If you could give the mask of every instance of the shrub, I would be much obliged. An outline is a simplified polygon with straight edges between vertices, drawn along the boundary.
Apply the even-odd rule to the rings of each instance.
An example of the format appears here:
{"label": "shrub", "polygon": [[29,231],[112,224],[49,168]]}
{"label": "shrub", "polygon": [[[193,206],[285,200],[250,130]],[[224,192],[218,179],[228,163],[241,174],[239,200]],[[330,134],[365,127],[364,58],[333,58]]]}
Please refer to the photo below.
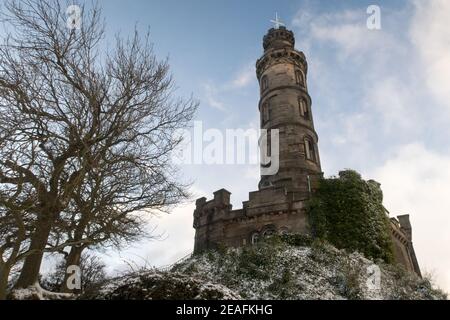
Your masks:
{"label": "shrub", "polygon": [[290,298],[291,294],[292,296],[291,291],[295,285],[294,286],[293,279],[293,275],[290,267],[286,266],[283,270],[280,277],[275,278],[271,285],[269,285],[268,290],[268,291],[272,293],[276,296],[282,299]]}
{"label": "shrub", "polygon": [[359,251],[369,258],[382,260],[389,263],[393,261],[393,246],[390,234],[390,224],[389,219],[382,204],[383,196],[379,183],[371,180],[367,182],[361,178],[360,174],[352,170],[339,172],[339,176],[321,180],[318,188],[307,205],[307,210],[312,233],[314,237],[326,240],[338,248]]}
{"label": "shrub", "polygon": [[251,278],[265,280],[270,277],[270,273],[268,269],[274,264],[274,260],[276,255],[276,252],[280,247],[273,242],[276,242],[276,238],[274,237],[253,246],[248,246],[243,248],[238,258],[238,266],[237,271]]}
{"label": "shrub", "polygon": [[361,270],[360,265],[352,263],[349,259],[344,259],[342,266],[342,270],[340,288],[341,294],[345,297],[352,300],[361,299],[361,282],[360,278]]}
{"label": "shrub", "polygon": [[298,234],[285,234],[280,236],[281,241],[289,245],[298,247],[305,246],[309,246],[311,245],[313,241],[312,237],[308,235]]}

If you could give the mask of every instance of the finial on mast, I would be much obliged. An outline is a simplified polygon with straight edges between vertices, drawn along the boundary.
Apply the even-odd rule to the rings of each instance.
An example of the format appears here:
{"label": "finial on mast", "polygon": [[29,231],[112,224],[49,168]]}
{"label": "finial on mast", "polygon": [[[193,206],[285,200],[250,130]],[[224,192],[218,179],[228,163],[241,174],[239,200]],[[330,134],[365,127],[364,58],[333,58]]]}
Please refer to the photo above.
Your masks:
{"label": "finial on mast", "polygon": [[285,24],[281,22],[281,19],[280,21],[277,13],[276,11],[275,20],[270,20],[270,22],[274,23],[275,29],[279,29],[280,26],[285,26]]}

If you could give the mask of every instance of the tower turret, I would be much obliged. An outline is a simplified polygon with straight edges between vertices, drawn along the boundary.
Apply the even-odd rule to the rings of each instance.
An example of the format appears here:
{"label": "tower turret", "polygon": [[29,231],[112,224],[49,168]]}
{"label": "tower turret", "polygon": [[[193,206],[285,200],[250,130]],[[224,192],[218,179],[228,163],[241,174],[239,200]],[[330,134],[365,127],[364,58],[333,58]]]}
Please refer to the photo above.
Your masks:
{"label": "tower turret", "polygon": [[311,189],[311,184],[321,173],[320,159],[318,149],[318,136],[314,128],[313,117],[311,107],[311,99],[307,87],[307,62],[304,54],[294,48],[295,40],[293,32],[282,27],[270,29],[263,39],[264,54],[256,63],[257,76],[260,86],[260,98],[259,105],[261,129],[266,129],[270,137],[270,129],[279,129],[279,171],[274,175],[262,175],[259,185],[260,189],[275,187],[284,187],[289,192],[293,192],[307,197]]}

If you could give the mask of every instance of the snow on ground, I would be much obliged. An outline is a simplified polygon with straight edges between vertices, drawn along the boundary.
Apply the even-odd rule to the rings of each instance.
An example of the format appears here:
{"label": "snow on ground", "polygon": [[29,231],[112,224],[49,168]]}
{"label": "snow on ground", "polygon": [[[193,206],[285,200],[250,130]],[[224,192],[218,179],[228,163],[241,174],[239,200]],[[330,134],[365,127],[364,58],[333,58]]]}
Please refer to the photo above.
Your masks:
{"label": "snow on ground", "polygon": [[357,253],[348,253],[337,249],[329,245],[321,243],[310,246],[294,246],[279,241],[246,248],[211,251],[180,261],[169,270],[162,271],[155,269],[139,272],[114,280],[104,288],[100,294],[90,298],[115,299],[319,299],[324,300],[361,299],[380,300],[378,299],[442,299],[446,297],[438,290],[433,289],[428,280],[421,279],[404,271],[400,268],[379,262],[377,264]]}
{"label": "snow on ground", "polygon": [[74,294],[60,293],[56,293],[48,291],[44,289],[37,283],[36,284],[27,288],[21,289],[14,289],[10,294],[10,299],[17,300],[70,300],[75,298]]}
{"label": "snow on ground", "polygon": [[[99,292],[77,297],[83,299],[137,299],[141,300],[164,299],[178,300],[183,299],[288,299],[327,300],[362,299],[376,300],[383,299],[445,299],[446,297],[441,291],[434,288],[427,279],[422,279],[405,271],[399,267],[386,264],[380,261],[374,262],[356,252],[349,253],[318,241],[303,243],[294,238],[290,240],[275,238],[253,246],[236,249],[220,249],[216,251],[209,251],[183,259],[170,268],[158,269],[153,268],[136,271],[109,280],[104,284]],[[37,285],[27,289],[14,291],[12,295],[13,299],[74,299],[72,295],[50,293]]]}

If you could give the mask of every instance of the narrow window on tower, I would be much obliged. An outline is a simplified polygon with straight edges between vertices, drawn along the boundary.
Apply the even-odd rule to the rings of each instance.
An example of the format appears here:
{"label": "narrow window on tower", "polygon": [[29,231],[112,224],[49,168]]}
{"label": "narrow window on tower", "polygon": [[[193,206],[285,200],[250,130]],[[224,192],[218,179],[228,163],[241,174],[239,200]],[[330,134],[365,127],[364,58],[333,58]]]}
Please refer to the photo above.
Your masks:
{"label": "narrow window on tower", "polygon": [[263,76],[261,80],[261,90],[264,91],[268,88],[268,81],[267,76]]}
{"label": "narrow window on tower", "polygon": [[270,110],[269,103],[265,102],[267,103],[264,103],[262,108],[263,120],[263,124],[265,124],[269,119],[270,114]]}
{"label": "narrow window on tower", "polygon": [[303,85],[303,76],[301,71],[297,69],[295,72],[296,83],[300,85]]}
{"label": "narrow window on tower", "polygon": [[311,139],[307,138],[305,138],[305,151],[306,159],[313,161],[316,161],[315,153],[314,144]]}
{"label": "narrow window on tower", "polygon": [[267,156],[270,157],[271,157],[271,130],[269,130],[271,129],[267,130]]}
{"label": "narrow window on tower", "polygon": [[270,120],[272,120],[272,99],[270,99],[267,105],[267,109],[268,119],[267,118],[268,122]]}
{"label": "narrow window on tower", "polygon": [[309,111],[305,100],[304,99],[300,97],[298,100],[299,110],[300,115],[306,119],[307,120],[309,120]]}

